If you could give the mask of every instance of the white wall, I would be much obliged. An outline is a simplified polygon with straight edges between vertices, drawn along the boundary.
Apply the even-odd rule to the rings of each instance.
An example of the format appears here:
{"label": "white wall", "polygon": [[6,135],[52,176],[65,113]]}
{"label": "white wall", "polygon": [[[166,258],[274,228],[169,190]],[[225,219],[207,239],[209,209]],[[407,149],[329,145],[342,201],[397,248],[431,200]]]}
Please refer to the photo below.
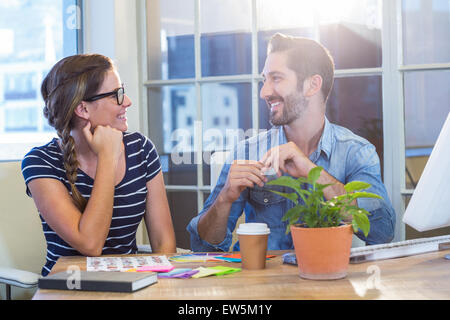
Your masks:
{"label": "white wall", "polygon": [[[21,173],[20,162],[2,162],[0,166],[0,266],[16,268],[33,272],[40,274],[43,265],[45,261],[46,248],[40,220],[32,199],[25,194],[25,184]],[[13,299],[27,299],[31,297],[35,290],[21,290],[13,287],[12,292]],[[4,300],[4,286],[1,286],[0,295]]]}

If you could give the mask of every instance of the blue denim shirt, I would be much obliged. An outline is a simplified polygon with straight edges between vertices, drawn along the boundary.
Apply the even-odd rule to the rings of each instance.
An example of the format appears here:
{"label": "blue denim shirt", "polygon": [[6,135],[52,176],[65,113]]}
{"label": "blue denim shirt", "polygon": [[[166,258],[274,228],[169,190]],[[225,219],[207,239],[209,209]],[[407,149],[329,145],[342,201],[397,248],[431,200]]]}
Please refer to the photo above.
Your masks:
{"label": "blue denim shirt", "polygon": [[[187,228],[191,236],[191,246],[193,251],[229,251],[232,240],[232,233],[236,226],[237,221],[244,210],[246,222],[262,222],[268,224],[270,231],[268,242],[268,250],[277,250],[294,249],[291,234],[285,234],[287,222],[280,221],[284,214],[294,206],[294,202],[268,191],[270,189],[289,193],[293,191],[289,188],[274,186],[255,187],[245,189],[231,207],[225,239],[219,245],[212,245],[199,237],[197,227],[199,219],[212,205],[225,184],[231,164],[235,159],[248,160],[260,160],[265,153],[271,148],[288,142],[282,127],[273,127],[272,129],[256,136],[243,141],[238,144],[225,162],[217,183],[200,213],[192,219]],[[357,199],[358,206],[369,211],[370,231],[366,239],[360,230],[356,235],[368,244],[377,244],[390,242],[394,235],[396,216],[388,196],[384,185],[381,180],[379,159],[374,146],[365,139],[354,134],[350,130],[330,123],[325,118],[325,127],[316,151],[311,154],[310,160],[344,184],[353,181],[365,181],[373,186],[366,191],[375,193],[381,196],[384,200],[367,198]],[[239,241],[234,246],[233,251],[239,251]]]}

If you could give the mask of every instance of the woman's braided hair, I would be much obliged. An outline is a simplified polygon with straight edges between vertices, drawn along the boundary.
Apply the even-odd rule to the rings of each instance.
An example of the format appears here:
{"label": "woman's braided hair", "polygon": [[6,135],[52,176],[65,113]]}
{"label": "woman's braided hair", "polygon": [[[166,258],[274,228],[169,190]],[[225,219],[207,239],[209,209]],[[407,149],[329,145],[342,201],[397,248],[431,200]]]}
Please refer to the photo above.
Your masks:
{"label": "woman's braided hair", "polygon": [[67,57],[59,61],[51,70],[45,78],[41,86],[41,93],[45,102],[45,106],[43,112],[49,123],[56,131],[61,140],[61,147],[66,175],[71,187],[72,198],[75,204],[82,213],[85,209],[87,202],[75,185],[77,178],[77,169],[79,165],[75,149],[75,141],[71,135],[71,131],[75,124],[74,110],[83,100],[95,95],[99,89],[104,79],[107,72],[115,68],[111,59],[102,55],[96,54],[85,54]]}

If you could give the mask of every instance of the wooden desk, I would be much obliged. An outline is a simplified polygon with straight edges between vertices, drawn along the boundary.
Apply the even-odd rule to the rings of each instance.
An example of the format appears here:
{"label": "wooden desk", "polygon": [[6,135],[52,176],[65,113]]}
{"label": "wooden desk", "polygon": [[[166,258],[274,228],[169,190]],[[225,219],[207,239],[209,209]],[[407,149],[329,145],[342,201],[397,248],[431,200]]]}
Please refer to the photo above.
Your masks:
{"label": "wooden desk", "polygon": [[[444,254],[449,254],[449,250],[408,257],[349,265],[348,275],[345,279],[330,281],[314,281],[301,279],[298,275],[297,266],[282,264],[281,254],[286,251],[274,251],[268,252],[278,256],[267,261],[266,269],[255,271],[244,270],[234,274],[196,279],[159,279],[158,283],[134,293],[117,293],[53,290],[38,290],[32,299],[165,299],[169,300],[188,299],[210,299],[227,300],[240,299],[244,300],[253,299],[392,299],[450,299],[450,260],[444,260]],[[53,269],[53,273],[66,271],[69,266],[78,265],[82,271],[86,269],[86,257],[66,257],[60,258]],[[224,265],[234,267],[241,267],[240,263],[215,262],[204,263],[172,263],[177,267],[195,268],[201,265],[205,266]]]}

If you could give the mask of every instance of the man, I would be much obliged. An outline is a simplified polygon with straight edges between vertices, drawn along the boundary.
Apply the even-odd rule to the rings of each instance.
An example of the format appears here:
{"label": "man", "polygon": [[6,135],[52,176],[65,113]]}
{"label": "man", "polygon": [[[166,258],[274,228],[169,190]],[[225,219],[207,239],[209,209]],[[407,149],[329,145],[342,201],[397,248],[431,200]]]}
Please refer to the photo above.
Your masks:
{"label": "man", "polygon": [[[263,173],[268,168],[274,168],[278,176],[283,174],[295,177],[306,177],[312,167],[320,166],[324,168],[318,182],[333,185],[323,190],[326,200],[345,193],[344,184],[357,180],[369,183],[373,186],[367,191],[380,195],[383,199],[358,199],[356,204],[370,212],[371,231],[366,239],[360,231],[356,235],[368,244],[386,243],[393,239],[395,224],[395,214],[380,176],[379,158],[372,144],[342,127],[329,123],[325,115],[326,103],[333,84],[334,72],[334,63],[327,50],[317,42],[304,38],[297,38],[276,34],[270,39],[268,53],[263,72],[264,83],[259,96],[265,100],[270,111],[270,122],[274,127],[269,131],[239,143],[224,166],[216,186],[199,215],[192,219],[187,228],[191,235],[191,246],[194,251],[229,251],[232,239],[232,234],[238,218],[244,210],[247,222],[262,222],[267,223],[271,231],[268,242],[268,250],[293,249],[291,234],[285,235],[287,222],[280,221],[284,214],[294,206],[293,202],[279,196],[269,191],[269,186],[265,186],[267,179]],[[235,243],[234,251],[239,250],[239,243]],[[282,188],[278,191],[293,192]]]}

